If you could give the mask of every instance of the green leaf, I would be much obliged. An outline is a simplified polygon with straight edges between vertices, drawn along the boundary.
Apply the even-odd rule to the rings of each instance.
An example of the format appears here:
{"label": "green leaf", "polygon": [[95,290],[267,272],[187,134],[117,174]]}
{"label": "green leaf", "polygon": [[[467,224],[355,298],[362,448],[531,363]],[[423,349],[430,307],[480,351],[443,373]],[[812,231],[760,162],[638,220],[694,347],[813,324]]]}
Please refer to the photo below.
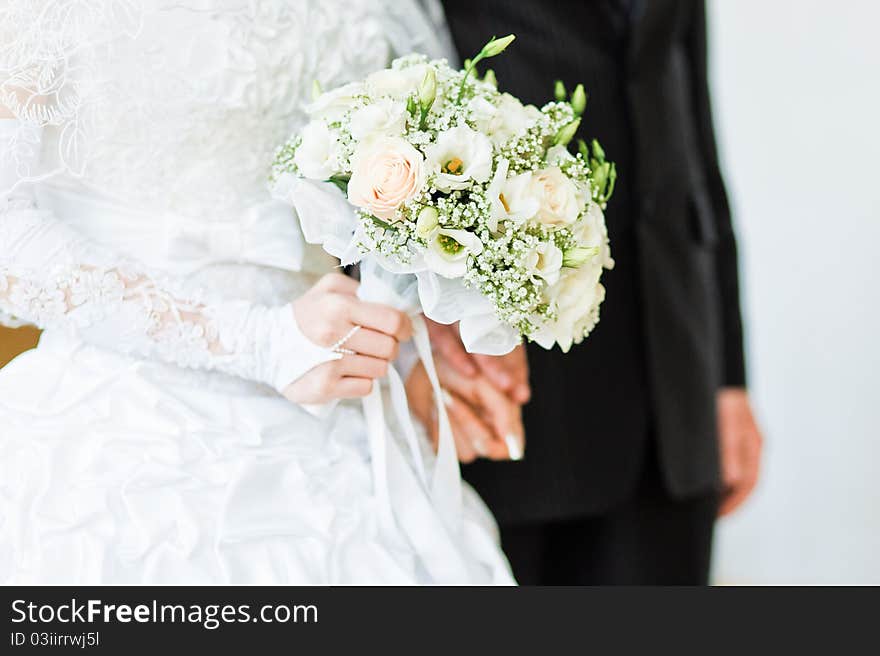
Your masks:
{"label": "green leaf", "polygon": [[393,230],[392,225],[372,215],[370,217],[374,223],[386,230]]}
{"label": "green leaf", "polygon": [[350,177],[348,176],[331,176],[328,181],[332,183],[338,187],[341,191],[347,195],[348,184]]}

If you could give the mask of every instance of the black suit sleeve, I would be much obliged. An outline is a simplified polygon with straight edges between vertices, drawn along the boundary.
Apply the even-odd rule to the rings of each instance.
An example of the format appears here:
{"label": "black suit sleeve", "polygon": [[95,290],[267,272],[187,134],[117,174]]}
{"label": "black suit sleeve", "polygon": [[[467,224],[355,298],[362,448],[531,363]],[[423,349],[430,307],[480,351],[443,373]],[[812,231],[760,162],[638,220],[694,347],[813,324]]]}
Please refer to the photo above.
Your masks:
{"label": "black suit sleeve", "polygon": [[692,78],[693,103],[703,164],[705,168],[705,178],[711,199],[718,230],[719,240],[716,254],[718,286],[720,291],[723,335],[723,386],[744,386],[746,380],[739,291],[737,246],[732,224],[730,207],[718,160],[710,100],[707,65],[707,36],[705,0],[695,0],[696,7],[693,16],[688,41],[688,53]]}

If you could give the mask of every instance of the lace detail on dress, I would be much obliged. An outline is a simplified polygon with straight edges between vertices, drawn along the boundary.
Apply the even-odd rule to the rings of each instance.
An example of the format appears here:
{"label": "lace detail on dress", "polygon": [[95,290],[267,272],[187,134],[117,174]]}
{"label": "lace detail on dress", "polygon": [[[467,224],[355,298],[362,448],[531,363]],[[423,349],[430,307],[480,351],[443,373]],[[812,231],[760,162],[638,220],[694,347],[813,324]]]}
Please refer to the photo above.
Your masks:
{"label": "lace detail on dress", "polygon": [[155,210],[215,219],[236,217],[257,197],[265,197],[265,182],[274,149],[304,120],[302,109],[315,78],[328,88],[386,65],[390,51],[380,2],[365,0],[196,0],[143,2],[136,0],[10,0],[0,14],[0,101],[26,126],[44,127],[44,155],[39,169],[27,169],[18,153],[27,148],[27,134],[19,135],[8,156],[16,158],[21,180],[41,180],[61,173],[117,199]]}
{"label": "lace detail on dress", "polygon": [[32,208],[13,210],[0,211],[0,316],[33,323],[42,328],[63,328],[74,332],[84,340],[125,354],[154,359],[184,367],[219,371],[270,385],[280,390],[314,366],[336,356],[328,351],[312,344],[299,332],[290,305],[269,307],[242,300],[221,300],[202,289],[190,289],[179,279],[150,272],[136,262],[126,262],[83,239],[64,224]]}
{"label": "lace detail on dress", "polygon": [[[205,306],[197,302],[179,299],[160,287],[154,280],[136,272],[92,267],[76,267],[71,269],[63,268],[50,272],[44,279],[33,272],[20,277],[5,271],[0,276],[0,305],[5,305],[8,313],[28,318],[40,328],[68,324],[77,329],[86,329],[124,313],[131,319],[130,307],[139,307],[142,333],[167,360],[189,367],[203,366],[208,357],[230,353],[223,348],[217,325],[204,314]],[[134,344],[130,344],[130,351],[145,351]]]}

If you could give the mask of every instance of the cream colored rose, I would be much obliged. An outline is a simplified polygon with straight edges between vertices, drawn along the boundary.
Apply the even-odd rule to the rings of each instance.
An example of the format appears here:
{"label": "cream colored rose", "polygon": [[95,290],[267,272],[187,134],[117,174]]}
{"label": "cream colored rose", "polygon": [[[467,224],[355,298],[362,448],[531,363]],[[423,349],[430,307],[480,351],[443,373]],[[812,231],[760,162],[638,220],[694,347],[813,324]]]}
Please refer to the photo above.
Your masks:
{"label": "cream colored rose", "polygon": [[378,218],[391,222],[399,220],[398,210],[402,204],[415,197],[422,189],[425,178],[425,164],[421,153],[401,137],[377,137],[363,142],[358,146],[352,159],[352,175],[348,185],[348,198],[351,203],[366,210]]}
{"label": "cream colored rose", "polygon": [[531,195],[539,200],[540,205],[535,217],[539,222],[549,225],[569,225],[575,222],[583,210],[586,202],[586,196],[573,181],[569,178],[556,166],[550,166],[532,174],[530,185]]}
{"label": "cream colored rose", "polygon": [[549,349],[557,342],[564,353],[568,351],[572,345],[580,343],[595,326],[599,318],[599,307],[605,296],[605,289],[599,281],[602,270],[601,266],[589,264],[579,268],[567,270],[547,292],[547,298],[557,313],[557,318],[542,325],[531,337],[543,347]]}

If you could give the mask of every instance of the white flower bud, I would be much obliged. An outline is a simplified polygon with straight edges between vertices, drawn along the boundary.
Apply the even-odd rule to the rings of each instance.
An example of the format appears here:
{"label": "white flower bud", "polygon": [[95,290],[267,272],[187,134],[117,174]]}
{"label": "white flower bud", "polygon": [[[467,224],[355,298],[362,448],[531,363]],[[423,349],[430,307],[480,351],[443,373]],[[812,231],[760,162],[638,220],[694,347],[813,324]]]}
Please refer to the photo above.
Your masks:
{"label": "white flower bud", "polygon": [[594,257],[599,253],[599,247],[587,247],[577,246],[566,250],[563,257],[562,266],[570,268],[576,268],[581,266]]}
{"label": "white flower bud", "polygon": [[427,111],[431,106],[435,100],[437,88],[437,82],[435,69],[428,67],[418,89],[419,101],[423,111]]}
{"label": "white flower bud", "polygon": [[416,223],[416,232],[417,236],[423,239],[427,239],[431,234],[439,225],[439,214],[436,208],[430,206],[426,206],[419,212]]}

